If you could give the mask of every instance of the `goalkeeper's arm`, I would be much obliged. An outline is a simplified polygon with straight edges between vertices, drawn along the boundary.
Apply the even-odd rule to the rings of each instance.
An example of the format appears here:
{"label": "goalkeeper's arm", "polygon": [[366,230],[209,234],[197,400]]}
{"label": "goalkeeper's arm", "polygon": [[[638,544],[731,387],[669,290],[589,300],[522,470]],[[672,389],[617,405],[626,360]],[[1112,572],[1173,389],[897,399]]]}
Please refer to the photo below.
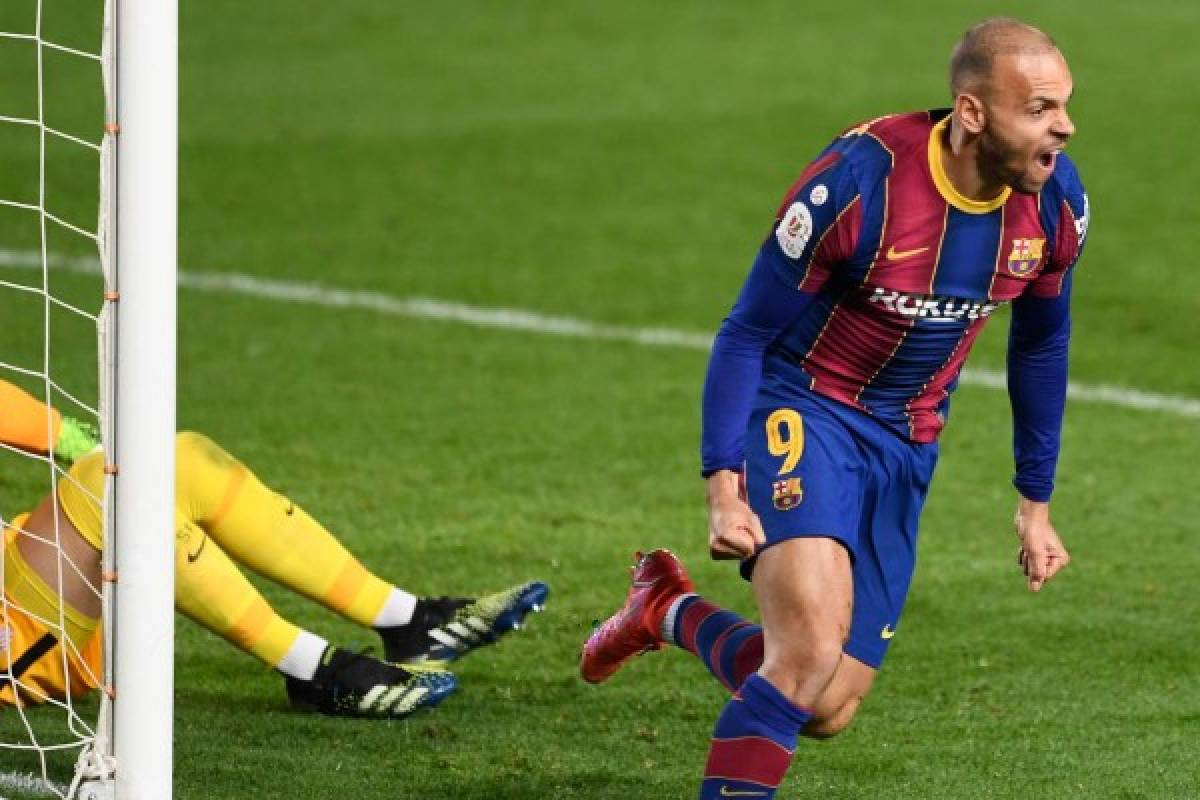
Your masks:
{"label": "goalkeeper's arm", "polygon": [[69,464],[98,445],[98,432],[92,424],[64,415],[59,411],[44,404],[22,389],[6,381],[0,380],[0,442],[31,452],[47,454],[53,449],[54,456]]}

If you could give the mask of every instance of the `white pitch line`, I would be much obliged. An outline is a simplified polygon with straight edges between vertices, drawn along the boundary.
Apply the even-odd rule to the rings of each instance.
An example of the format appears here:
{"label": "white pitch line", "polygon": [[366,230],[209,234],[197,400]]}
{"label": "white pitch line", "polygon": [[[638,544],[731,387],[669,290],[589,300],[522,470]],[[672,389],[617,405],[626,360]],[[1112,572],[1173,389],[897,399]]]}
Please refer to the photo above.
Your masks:
{"label": "white pitch line", "polygon": [[[31,773],[25,774],[14,772],[0,772],[0,791],[17,792],[41,796],[65,797],[68,786],[50,781]],[[0,800],[5,800],[1,795]]]}
{"label": "white pitch line", "polygon": [[[672,347],[708,351],[713,340],[710,334],[668,328],[606,325],[572,317],[547,315],[520,309],[488,308],[421,297],[399,297],[374,291],[341,289],[310,283],[277,280],[238,273],[211,273],[180,270],[178,278],[180,287],[201,291],[226,293],[331,308],[357,308],[395,316],[453,322],[479,327],[521,331],[594,340],[622,341],[650,346]],[[1102,384],[1072,382],[1068,384],[1068,397],[1074,401],[1163,413],[1188,418],[1200,418],[1200,399]],[[961,384],[1002,391],[1006,389],[1006,378],[1003,372],[968,367],[961,372]],[[41,256],[35,252],[0,250],[0,267],[41,269]],[[96,259],[52,256],[48,261],[51,268],[84,273],[99,272]]]}

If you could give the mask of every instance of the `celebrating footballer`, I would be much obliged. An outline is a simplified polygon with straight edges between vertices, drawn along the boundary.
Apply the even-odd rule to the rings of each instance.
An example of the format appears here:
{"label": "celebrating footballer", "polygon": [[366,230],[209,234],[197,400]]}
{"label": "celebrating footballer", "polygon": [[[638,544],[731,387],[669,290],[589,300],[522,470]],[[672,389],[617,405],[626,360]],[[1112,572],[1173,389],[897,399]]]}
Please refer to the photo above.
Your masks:
{"label": "celebrating footballer", "polygon": [[1072,275],[1088,230],[1088,202],[1074,165],[1062,151],[1076,131],[1067,110],[1074,84],[1064,56],[1048,35],[1015,19],[993,18],[972,27],[955,46],[948,68],[952,108],[887,115],[847,129],[814,159],[789,189],[735,303],[716,336],[703,393],[702,469],[707,481],[710,551],[715,558],[740,559],[741,575],[751,582],[762,624],[754,624],[696,594],[684,567],[672,553],[658,549],[638,559],[627,601],[585,643],[580,671],[590,683],[606,681],[633,655],[671,643],[693,654],[733,696],[716,719],[698,796],[773,798],[791,762],[799,736],[832,737],[849,726],[901,627],[901,614],[914,570],[919,516],[932,478],[952,391],[974,341],[997,307],[1012,305],[1007,374],[1013,414],[1018,561],[1030,590],[1039,591],[1070,562],[1049,515],[1066,393]]}

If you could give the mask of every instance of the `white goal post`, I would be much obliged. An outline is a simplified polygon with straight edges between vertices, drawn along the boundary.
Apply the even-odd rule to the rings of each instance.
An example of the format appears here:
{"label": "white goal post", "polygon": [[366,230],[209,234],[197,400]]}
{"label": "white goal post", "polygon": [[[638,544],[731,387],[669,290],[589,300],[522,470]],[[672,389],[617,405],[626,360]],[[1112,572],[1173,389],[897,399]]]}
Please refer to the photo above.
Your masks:
{"label": "white goal post", "polygon": [[115,171],[116,265],[115,341],[108,346],[115,365],[113,481],[111,576],[107,589],[114,618],[111,631],[114,698],[111,725],[117,800],[162,800],[172,793],[174,610],[174,466],[176,337],[178,45],[178,0],[114,0],[116,135]]}
{"label": "white goal post", "polygon": [[108,129],[101,190],[111,193],[101,203],[113,217],[100,223],[111,235],[101,242],[101,259],[106,278],[106,302],[101,324],[103,391],[109,402],[111,430],[103,433],[108,450],[107,524],[104,563],[105,682],[111,689],[111,702],[102,713],[90,765],[100,771],[79,788],[81,799],[168,800],[172,794],[174,611],[174,458],[176,351],[178,40],[178,0],[111,0],[105,34]]}

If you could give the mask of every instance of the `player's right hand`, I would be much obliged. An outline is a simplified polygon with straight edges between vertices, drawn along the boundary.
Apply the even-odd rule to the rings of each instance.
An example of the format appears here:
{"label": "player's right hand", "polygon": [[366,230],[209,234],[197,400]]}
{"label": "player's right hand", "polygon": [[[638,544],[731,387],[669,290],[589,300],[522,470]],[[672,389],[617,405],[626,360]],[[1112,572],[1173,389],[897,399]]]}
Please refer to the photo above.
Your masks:
{"label": "player's right hand", "polygon": [[760,521],[743,498],[740,491],[740,475],[735,472],[724,470],[713,474],[708,480],[709,536],[710,557],[717,560],[742,559],[752,556],[766,540]]}
{"label": "player's right hand", "polygon": [[1017,561],[1027,579],[1028,587],[1033,592],[1039,592],[1045,584],[1070,562],[1070,556],[1049,518],[1049,504],[1030,501],[1022,497],[1019,502],[1014,522],[1015,531],[1020,542]]}

